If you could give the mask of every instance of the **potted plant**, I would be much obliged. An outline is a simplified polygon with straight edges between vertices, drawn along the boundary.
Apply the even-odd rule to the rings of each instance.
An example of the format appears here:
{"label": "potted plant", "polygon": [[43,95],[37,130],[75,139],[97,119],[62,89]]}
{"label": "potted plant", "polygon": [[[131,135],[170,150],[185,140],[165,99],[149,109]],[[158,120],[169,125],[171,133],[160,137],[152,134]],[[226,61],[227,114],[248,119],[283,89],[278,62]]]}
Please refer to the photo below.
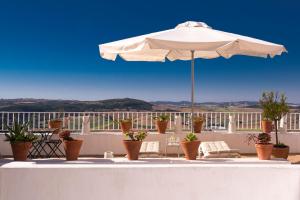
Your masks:
{"label": "potted plant", "polygon": [[255,144],[256,151],[258,156],[259,160],[270,160],[272,152],[273,146],[273,145],[271,142],[270,144],[271,138],[270,134],[266,133],[261,133],[257,135],[255,134],[249,134],[247,140],[248,138],[248,145],[252,142],[256,143]]}
{"label": "potted plant", "polygon": [[83,141],[84,140],[81,140],[75,139],[69,136],[71,134],[65,131],[64,134],[63,140],[64,142],[64,148],[66,155],[66,160],[70,161],[73,160],[77,160],[79,156],[80,151]]}
{"label": "potted plant", "polygon": [[53,119],[48,121],[48,127],[51,129],[61,129],[63,126],[63,122],[62,117],[63,119],[63,113],[60,113],[58,118]]}
{"label": "potted plant", "polygon": [[197,133],[201,133],[202,127],[204,120],[205,119],[201,116],[194,116],[193,119],[193,124],[194,132]]}
{"label": "potted plant", "polygon": [[158,130],[159,133],[164,134],[166,131],[168,124],[169,120],[169,116],[167,115],[161,115],[153,118],[156,120],[156,126]]}
{"label": "potted plant", "polygon": [[122,119],[118,121],[115,121],[115,123],[119,123],[121,127],[122,132],[125,133],[130,132],[130,131],[132,127],[132,119],[128,118],[126,119]]}
{"label": "potted plant", "polygon": [[196,160],[196,159],[198,153],[198,149],[200,144],[200,142],[197,137],[194,133],[189,133],[189,135],[188,133],[182,142],[181,140],[181,146],[187,160]]}
{"label": "potted plant", "polygon": [[6,138],[5,140],[10,142],[14,159],[16,161],[24,161],[28,158],[27,157],[29,151],[32,146],[32,142],[36,140],[37,138],[38,137],[28,131],[29,123],[29,122],[22,124],[15,122],[12,127],[6,126],[6,128],[8,131],[8,133],[5,133]]}
{"label": "potted plant", "polygon": [[61,129],[63,126],[63,120],[59,118],[55,119],[53,119],[48,121],[48,127],[51,129]]}
{"label": "potted plant", "polygon": [[289,146],[285,145],[285,144],[280,142],[278,138],[278,123],[282,118],[284,116],[289,112],[289,108],[287,103],[286,102],[287,97],[283,94],[280,94],[272,92],[263,92],[261,100],[260,98],[260,102],[263,108],[263,112],[265,116],[269,119],[273,121],[275,129],[275,135],[276,143],[274,146],[272,155],[277,158],[282,158],[287,159],[289,152]]}
{"label": "potted plant", "polygon": [[125,133],[125,137],[126,135],[127,139],[123,140],[123,143],[125,147],[127,154],[128,161],[129,160],[138,160],[140,148],[141,148],[142,142],[147,136],[147,131],[143,130],[140,130],[135,134],[133,131]]}

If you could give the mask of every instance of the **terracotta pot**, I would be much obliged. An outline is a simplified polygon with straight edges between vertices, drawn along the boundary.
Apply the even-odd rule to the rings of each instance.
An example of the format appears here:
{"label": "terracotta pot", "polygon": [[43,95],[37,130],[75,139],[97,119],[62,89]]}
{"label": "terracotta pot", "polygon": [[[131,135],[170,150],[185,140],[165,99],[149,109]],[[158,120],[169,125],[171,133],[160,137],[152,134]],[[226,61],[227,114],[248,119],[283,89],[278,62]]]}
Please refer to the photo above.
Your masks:
{"label": "terracotta pot", "polygon": [[66,155],[66,160],[77,160],[79,155],[80,151],[83,141],[84,140],[78,140],[66,141],[65,139],[64,144],[64,148]]}
{"label": "terracotta pot", "polygon": [[62,120],[50,120],[48,123],[48,127],[51,129],[61,129],[63,125],[63,124]]}
{"label": "terracotta pot", "polygon": [[185,155],[185,158],[188,160],[196,160],[196,158],[198,154],[198,150],[200,143],[200,141],[198,140],[196,141],[188,142],[186,141],[182,141],[181,144],[182,149]]}
{"label": "terracotta pot", "polygon": [[132,122],[131,121],[127,121],[125,122],[120,122],[121,129],[123,133],[126,133],[130,131],[132,127]]}
{"label": "terracotta pot", "polygon": [[262,120],[261,122],[262,132],[265,133],[271,133],[273,128],[272,125],[272,121],[266,120]]}
{"label": "terracotta pot", "polygon": [[270,160],[271,158],[272,151],[273,147],[273,144],[255,144],[256,150],[259,160]]}
{"label": "terracotta pot", "polygon": [[139,154],[140,149],[142,144],[142,141],[135,141],[127,140],[123,140],[123,143],[125,147],[127,154],[128,161],[129,160],[138,160]]}
{"label": "terracotta pot", "polygon": [[280,158],[287,159],[289,154],[289,149],[288,145],[287,147],[275,147],[274,145],[272,152],[272,156],[275,158]]}
{"label": "terracotta pot", "polygon": [[32,143],[30,142],[13,142],[15,143],[11,143],[12,153],[13,151],[13,156],[15,161],[25,161],[27,158],[28,153],[31,147],[32,147]]}
{"label": "terracotta pot", "polygon": [[164,121],[160,121],[158,120],[157,119],[156,124],[158,131],[160,134],[164,134],[166,131],[168,124],[168,120]]}
{"label": "terracotta pot", "polygon": [[201,133],[203,122],[204,121],[194,121],[193,123],[194,133]]}

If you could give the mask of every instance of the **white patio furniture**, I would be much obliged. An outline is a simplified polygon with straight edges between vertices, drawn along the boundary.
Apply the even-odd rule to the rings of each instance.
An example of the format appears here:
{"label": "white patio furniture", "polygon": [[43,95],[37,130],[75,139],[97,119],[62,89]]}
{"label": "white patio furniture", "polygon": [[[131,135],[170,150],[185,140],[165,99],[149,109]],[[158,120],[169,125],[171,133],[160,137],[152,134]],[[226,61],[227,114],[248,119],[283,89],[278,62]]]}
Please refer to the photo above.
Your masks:
{"label": "white patio furniture", "polygon": [[156,156],[156,157],[160,155],[159,150],[160,144],[159,146],[159,141],[144,141],[142,144],[142,145],[140,149],[140,153],[141,157],[149,157]]}
{"label": "white patio furniture", "polygon": [[237,149],[231,149],[225,141],[212,141],[208,142],[201,142],[200,146],[199,147],[199,154],[201,158],[201,156],[204,158],[238,158],[240,157],[239,150]]}
{"label": "white patio furniture", "polygon": [[168,153],[168,149],[171,148],[176,148],[178,157],[180,157],[180,151],[179,153],[180,147],[180,138],[174,134],[169,135],[171,136],[167,136],[165,150],[165,157],[167,157]]}

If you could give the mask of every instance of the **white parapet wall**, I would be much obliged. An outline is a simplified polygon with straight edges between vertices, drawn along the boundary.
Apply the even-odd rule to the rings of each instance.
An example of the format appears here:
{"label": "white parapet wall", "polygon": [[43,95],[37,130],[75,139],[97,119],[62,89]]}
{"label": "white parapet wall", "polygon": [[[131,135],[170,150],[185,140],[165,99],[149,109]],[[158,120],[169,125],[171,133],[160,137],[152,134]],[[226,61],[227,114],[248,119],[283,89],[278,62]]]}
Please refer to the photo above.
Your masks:
{"label": "white parapet wall", "polygon": [[32,162],[14,162],[2,164],[0,159],[0,200],[16,200],[20,199],[27,200],[120,200],[154,200],[219,200],[300,200],[300,166],[281,161],[260,161],[253,159],[248,160],[242,159],[218,159],[200,160],[189,162],[182,159],[146,159],[130,162],[120,158],[116,159],[95,159],[90,158],[69,162],[61,160],[36,160]]}
{"label": "white parapet wall", "polygon": [[[92,155],[96,156],[99,155],[103,155],[105,151],[112,151],[115,155],[119,155],[126,154],[123,146],[122,141],[124,137],[122,133],[116,132],[108,132],[106,133],[96,133],[85,135],[73,134],[74,137],[83,139],[84,141],[81,151],[81,156]],[[223,132],[205,132],[197,135],[201,141],[219,141],[221,140],[227,142],[230,147],[234,149],[240,149],[240,153],[255,153],[255,149],[253,144],[247,145],[247,138],[248,132],[227,133]],[[290,146],[290,153],[300,153],[300,133],[287,133],[283,134],[279,134],[280,141],[285,143]],[[147,136],[146,141],[160,141],[160,153],[164,154],[165,150],[166,140],[170,135],[170,133],[166,134],[149,133],[148,138]],[[10,146],[8,142],[4,142],[4,135],[0,134],[0,153],[4,156],[11,156],[12,154]],[[175,148],[168,149],[168,153],[177,153],[177,149]],[[182,139],[184,138],[185,134],[177,134]],[[272,140],[274,144],[275,136],[272,132]]]}

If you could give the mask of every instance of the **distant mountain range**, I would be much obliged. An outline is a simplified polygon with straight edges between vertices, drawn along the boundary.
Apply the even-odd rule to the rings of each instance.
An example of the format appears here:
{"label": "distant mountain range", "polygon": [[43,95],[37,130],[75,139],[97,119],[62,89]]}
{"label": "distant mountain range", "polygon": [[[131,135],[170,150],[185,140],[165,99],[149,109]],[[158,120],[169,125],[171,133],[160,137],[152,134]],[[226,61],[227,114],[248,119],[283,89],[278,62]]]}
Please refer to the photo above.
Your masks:
{"label": "distant mountain range", "polygon": [[[209,102],[195,103],[195,106],[212,107],[228,107],[253,108],[259,108],[260,106],[258,101],[236,101],[232,102]],[[179,106],[183,107],[190,106],[192,102],[188,101],[180,101],[176,102],[172,101],[156,101],[152,102],[149,102],[155,105],[162,105]],[[289,106],[293,108],[300,108],[300,104],[294,104],[290,103]]]}
{"label": "distant mountain range", "polygon": [[[115,111],[156,111],[154,110],[177,111],[182,108],[191,106],[189,101],[181,101],[177,102],[171,101],[160,101],[148,102],[141,100],[129,98],[124,98],[122,99],[111,99],[95,101],[62,100],[34,99],[0,99],[0,111],[21,112],[59,112],[63,111],[68,112],[92,112]],[[213,102],[195,103],[195,106],[205,107],[210,109],[225,108],[259,108],[259,103],[255,101],[238,101],[234,102]],[[290,108],[291,107],[295,109],[300,109],[300,104],[290,104]]]}
{"label": "distant mountain range", "polygon": [[67,100],[58,100],[36,99],[0,99],[0,111],[8,111],[17,112],[15,111],[26,112],[59,112],[63,111],[68,112],[86,112],[91,111],[89,112],[114,111],[148,111],[152,110],[152,104],[141,100],[126,98],[122,99],[111,99],[96,101],[89,101]]}
{"label": "distant mountain range", "polygon": [[[195,103],[195,106],[206,106],[211,107],[215,106],[222,107],[236,106],[243,107],[259,107],[259,105],[257,101],[237,101],[235,102],[211,102]],[[192,103],[188,101],[180,101],[176,102],[170,101],[157,101],[153,102],[150,102],[156,105],[169,105],[184,106],[182,107],[188,106]]]}

